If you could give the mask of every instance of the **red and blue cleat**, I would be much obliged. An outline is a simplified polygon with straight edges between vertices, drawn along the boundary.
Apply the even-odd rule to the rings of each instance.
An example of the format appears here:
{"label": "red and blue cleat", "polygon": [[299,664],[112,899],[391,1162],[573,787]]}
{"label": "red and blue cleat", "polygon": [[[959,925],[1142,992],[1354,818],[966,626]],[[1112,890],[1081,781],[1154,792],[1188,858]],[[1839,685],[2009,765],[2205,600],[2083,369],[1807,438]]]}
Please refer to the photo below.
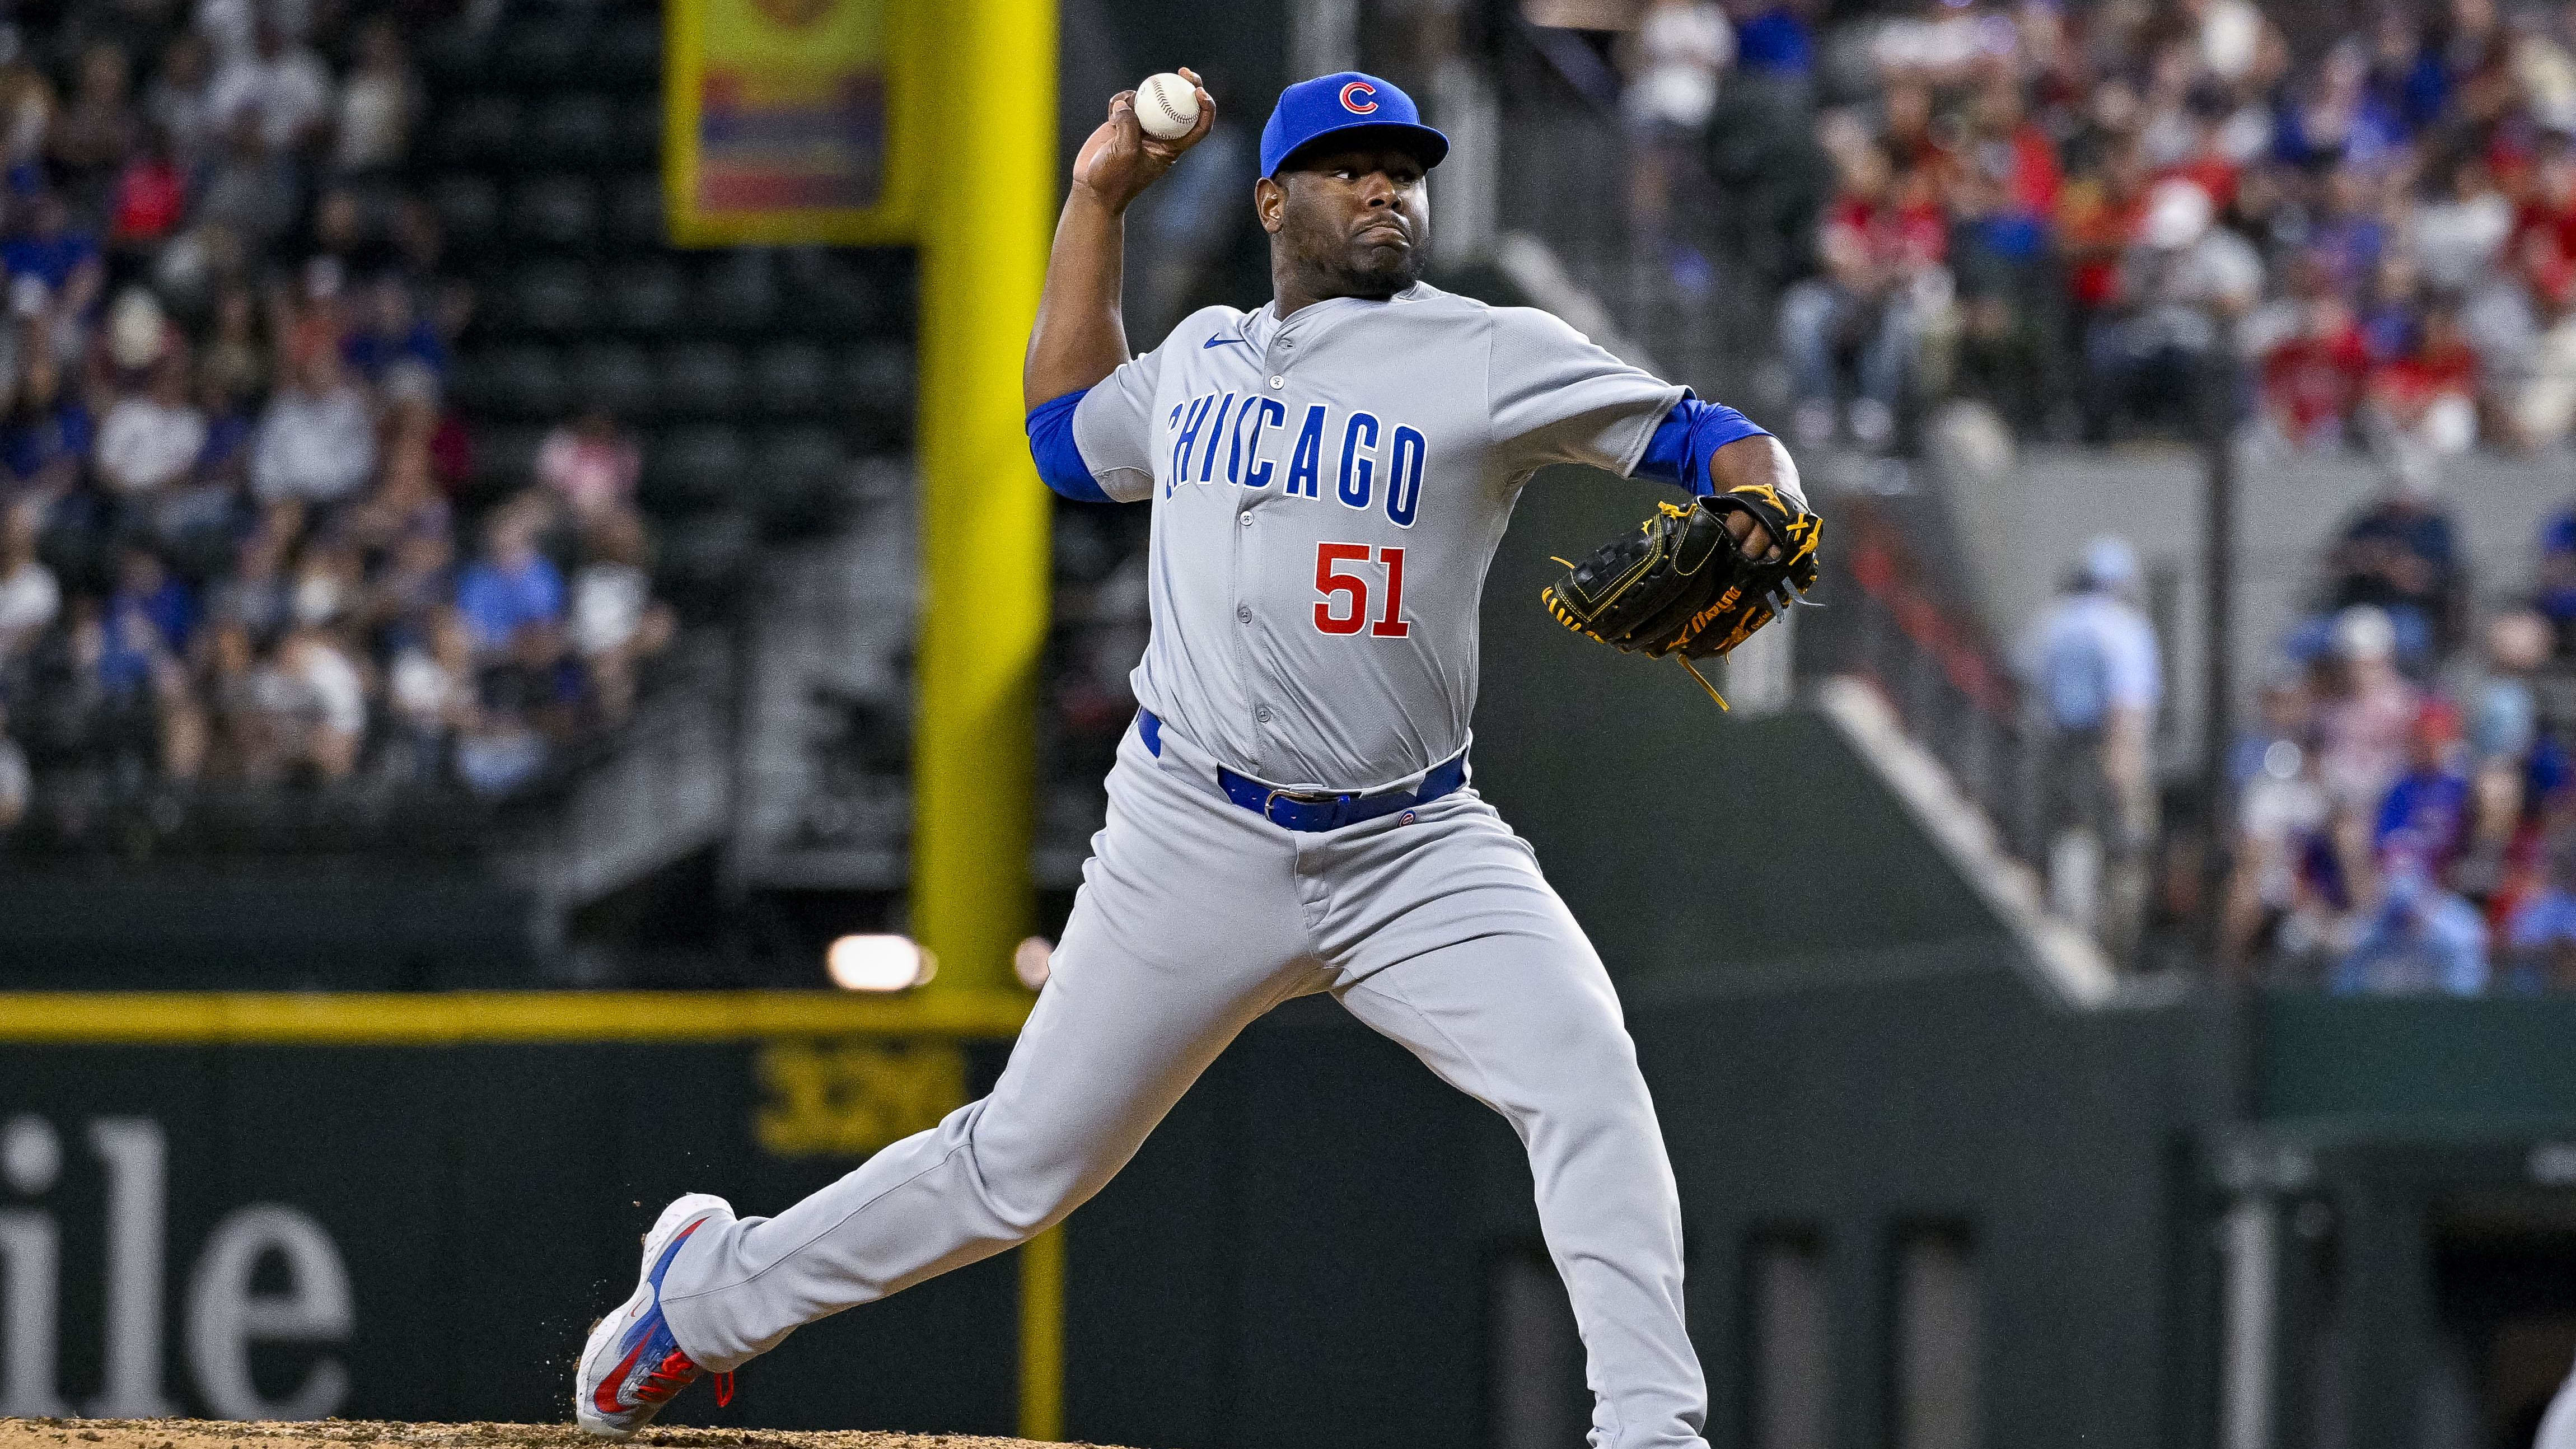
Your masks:
{"label": "red and blue cleat", "polygon": [[[671,1398],[701,1375],[702,1370],[677,1344],[665,1319],[658,1297],[662,1280],[682,1244],[710,1218],[734,1216],[726,1200],[709,1194],[689,1194],[668,1205],[644,1238],[641,1278],[634,1293],[619,1310],[593,1325],[577,1368],[574,1401],[576,1423],[585,1433],[623,1441],[648,1424]],[[715,1375],[719,1406],[731,1400],[732,1374]]]}

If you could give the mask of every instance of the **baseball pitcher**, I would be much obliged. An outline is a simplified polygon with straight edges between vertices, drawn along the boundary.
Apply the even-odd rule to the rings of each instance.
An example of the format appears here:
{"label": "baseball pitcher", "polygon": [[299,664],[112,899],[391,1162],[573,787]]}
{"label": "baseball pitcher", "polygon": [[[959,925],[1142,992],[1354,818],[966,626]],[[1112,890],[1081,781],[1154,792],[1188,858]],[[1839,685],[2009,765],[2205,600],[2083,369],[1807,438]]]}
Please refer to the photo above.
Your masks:
{"label": "baseball pitcher", "polygon": [[590,1433],[624,1439],[702,1371],[724,1377],[805,1325],[1002,1251],[1054,1225],[1106,1184],[1229,1040],[1279,1002],[1320,991],[1509,1121],[1528,1148],[1539,1217],[1588,1351],[1595,1449],[1704,1449],[1705,1383],[1684,1323],[1682,1239],[1674,1179],[1610,978],[1526,845],[1468,785],[1481,585],[1521,486],[1543,465],[1571,462],[1675,483],[1686,495],[1551,586],[1546,607],[1567,626],[1622,648],[1693,658],[1730,649],[1812,581],[1817,533],[1786,449],[1739,415],[1623,363],[1547,314],[1451,296],[1421,282],[1431,230],[1426,177],[1449,147],[1394,84],[1348,72],[1291,85],[1264,126],[1253,206],[1269,238],[1274,298],[1258,311],[1200,310],[1145,355],[1131,357],[1120,321],[1123,211],[1213,124],[1206,92],[1195,129],[1167,143],[1146,137],[1124,93],[1077,156],[1024,366],[1028,434],[1041,477],[1063,496],[1150,505],[1151,641],[1132,681],[1141,708],[1108,781],[1109,809],[1045,987],[994,1091],[774,1217],[738,1217],[723,1199],[696,1193],[670,1205],[647,1236],[636,1292],[592,1331],[576,1375],[576,1419]]}

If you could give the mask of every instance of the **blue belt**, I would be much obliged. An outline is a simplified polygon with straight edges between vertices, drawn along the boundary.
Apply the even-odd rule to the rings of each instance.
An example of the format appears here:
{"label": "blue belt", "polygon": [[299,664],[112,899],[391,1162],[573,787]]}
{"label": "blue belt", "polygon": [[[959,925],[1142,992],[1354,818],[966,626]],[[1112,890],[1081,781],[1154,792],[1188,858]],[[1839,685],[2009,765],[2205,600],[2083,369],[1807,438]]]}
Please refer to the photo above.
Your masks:
{"label": "blue belt", "polygon": [[[1415,790],[1372,794],[1288,791],[1219,766],[1216,771],[1220,786],[1234,803],[1285,829],[1300,832],[1328,831],[1378,818],[1436,800],[1463,787],[1468,776],[1464,751],[1429,771]],[[1149,711],[1139,710],[1138,733],[1151,754],[1160,758],[1162,722]]]}

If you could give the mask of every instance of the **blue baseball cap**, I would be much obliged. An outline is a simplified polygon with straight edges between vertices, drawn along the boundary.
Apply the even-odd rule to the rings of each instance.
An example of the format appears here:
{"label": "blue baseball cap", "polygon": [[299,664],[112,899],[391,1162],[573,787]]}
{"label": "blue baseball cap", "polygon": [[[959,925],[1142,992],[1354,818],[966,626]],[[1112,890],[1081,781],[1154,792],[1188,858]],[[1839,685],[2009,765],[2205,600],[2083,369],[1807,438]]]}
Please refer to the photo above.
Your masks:
{"label": "blue baseball cap", "polygon": [[1384,79],[1348,70],[1296,83],[1283,90],[1262,131],[1260,154],[1263,177],[1274,177],[1291,154],[1324,136],[1365,131],[1386,133],[1382,141],[1413,151],[1427,168],[1438,165],[1449,149],[1449,141],[1440,131],[1422,124],[1417,104],[1401,89]]}

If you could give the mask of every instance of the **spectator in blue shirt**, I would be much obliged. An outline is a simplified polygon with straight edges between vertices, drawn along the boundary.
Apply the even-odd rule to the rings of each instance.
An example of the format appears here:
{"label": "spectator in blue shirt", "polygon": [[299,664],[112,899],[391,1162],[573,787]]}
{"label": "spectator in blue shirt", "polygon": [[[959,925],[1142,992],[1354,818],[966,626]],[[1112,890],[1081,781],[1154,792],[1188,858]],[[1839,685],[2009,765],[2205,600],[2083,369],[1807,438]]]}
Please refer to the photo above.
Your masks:
{"label": "spectator in blue shirt", "polygon": [[112,616],[129,612],[152,627],[170,656],[184,656],[198,620],[195,598],[186,584],[170,575],[158,555],[146,548],[125,549],[119,563],[118,586],[109,604]]}
{"label": "spectator in blue shirt", "polygon": [[550,630],[560,623],[565,609],[565,586],[557,569],[536,547],[537,520],[526,510],[505,506],[487,530],[486,552],[464,570],[458,581],[456,605],[474,639],[477,654],[490,659],[507,654],[523,645],[529,632]]}
{"label": "spectator in blue shirt", "polygon": [[1747,72],[1804,78],[1814,69],[1814,43],[1811,26],[1791,3],[1774,3],[1745,16],[1736,24],[1737,66]]}
{"label": "spectator in blue shirt", "polygon": [[2149,749],[2161,685],[2159,652],[2153,626],[2127,598],[2139,581],[2138,556],[2125,539],[2106,535],[2092,541],[2067,593],[2039,619],[2021,645],[2019,668],[2041,703],[2049,739],[2047,810],[2051,899],[2060,914],[2091,924],[2105,951],[2116,960],[2128,960],[2143,916],[2146,885],[2145,854],[2156,830],[2156,809]]}
{"label": "spectator in blue shirt", "polygon": [[2332,973],[2328,988],[2338,994],[2397,994],[2434,992],[2466,996],[2484,992],[2488,979],[2486,925],[2475,905],[2437,885],[2421,862],[2401,857],[2389,873],[2381,904],[2352,950]]}
{"label": "spectator in blue shirt", "polygon": [[89,412],[63,384],[62,375],[48,348],[31,348],[15,404],[0,421],[0,464],[19,482],[47,492],[59,492],[75,482],[79,464],[91,451],[93,428]]}
{"label": "spectator in blue shirt", "polygon": [[[2445,63],[2444,47],[2425,43],[2415,17],[2403,7],[2389,7],[2379,12],[2367,88],[2374,101],[2388,110],[2410,133],[2438,121],[2453,89],[2451,67]],[[2474,59],[2482,58],[2483,41],[2493,37],[2464,34],[2451,38]]]}
{"label": "spectator in blue shirt", "polygon": [[2576,834],[2562,827],[2546,837],[2541,850],[2545,884],[2514,907],[2503,923],[2504,946],[2501,963],[2505,988],[2521,993],[2576,990]]}
{"label": "spectator in blue shirt", "polygon": [[2576,505],[2554,514],[2543,526],[2535,606],[2560,631],[2559,653],[2569,653],[2571,626],[2576,626]]}
{"label": "spectator in blue shirt", "polygon": [[26,228],[0,244],[0,260],[12,278],[34,277],[44,281],[49,297],[72,300],[95,294],[103,265],[96,236],[72,227],[67,206],[59,194],[45,189],[25,202]]}
{"label": "spectator in blue shirt", "polygon": [[2021,661],[2026,676],[2037,686],[2052,729],[2061,732],[2099,731],[2143,725],[2160,700],[2160,667],[2153,625],[2125,597],[2138,583],[2139,565],[2135,551],[2125,539],[2106,535],[2093,540],[2067,592],[2040,620],[2024,642]]}
{"label": "spectator in blue shirt", "polygon": [[157,560],[148,575],[139,570],[131,582],[151,588],[121,587],[102,609],[89,600],[75,610],[74,651],[91,668],[104,736],[114,749],[157,750],[161,771],[175,779],[195,778],[202,764],[206,741],[205,724],[163,619],[185,621],[189,614],[184,587],[159,575]]}
{"label": "spectator in blue shirt", "polygon": [[2570,841],[2554,842],[2550,862],[2550,884],[2517,907],[2506,923],[2505,985],[2521,993],[2576,986],[2576,891],[2571,891]]}
{"label": "spectator in blue shirt", "polygon": [[2395,782],[2383,799],[2373,830],[2373,850],[2383,858],[2401,851],[2440,877],[2466,847],[2472,822],[2472,785],[2460,765],[2460,722],[2455,708],[2436,698],[2423,703],[2409,733],[2409,772]]}
{"label": "spectator in blue shirt", "polygon": [[100,618],[99,646],[95,665],[98,682],[107,698],[123,703],[144,696],[153,682],[158,663],[164,656],[164,641],[134,599],[121,595],[113,598]]}
{"label": "spectator in blue shirt", "polygon": [[418,315],[409,292],[398,276],[389,276],[376,283],[367,293],[363,325],[353,328],[342,342],[343,355],[351,370],[377,386],[386,385],[390,371],[400,365],[425,373],[433,384],[444,377],[449,362],[445,343],[427,319]]}

